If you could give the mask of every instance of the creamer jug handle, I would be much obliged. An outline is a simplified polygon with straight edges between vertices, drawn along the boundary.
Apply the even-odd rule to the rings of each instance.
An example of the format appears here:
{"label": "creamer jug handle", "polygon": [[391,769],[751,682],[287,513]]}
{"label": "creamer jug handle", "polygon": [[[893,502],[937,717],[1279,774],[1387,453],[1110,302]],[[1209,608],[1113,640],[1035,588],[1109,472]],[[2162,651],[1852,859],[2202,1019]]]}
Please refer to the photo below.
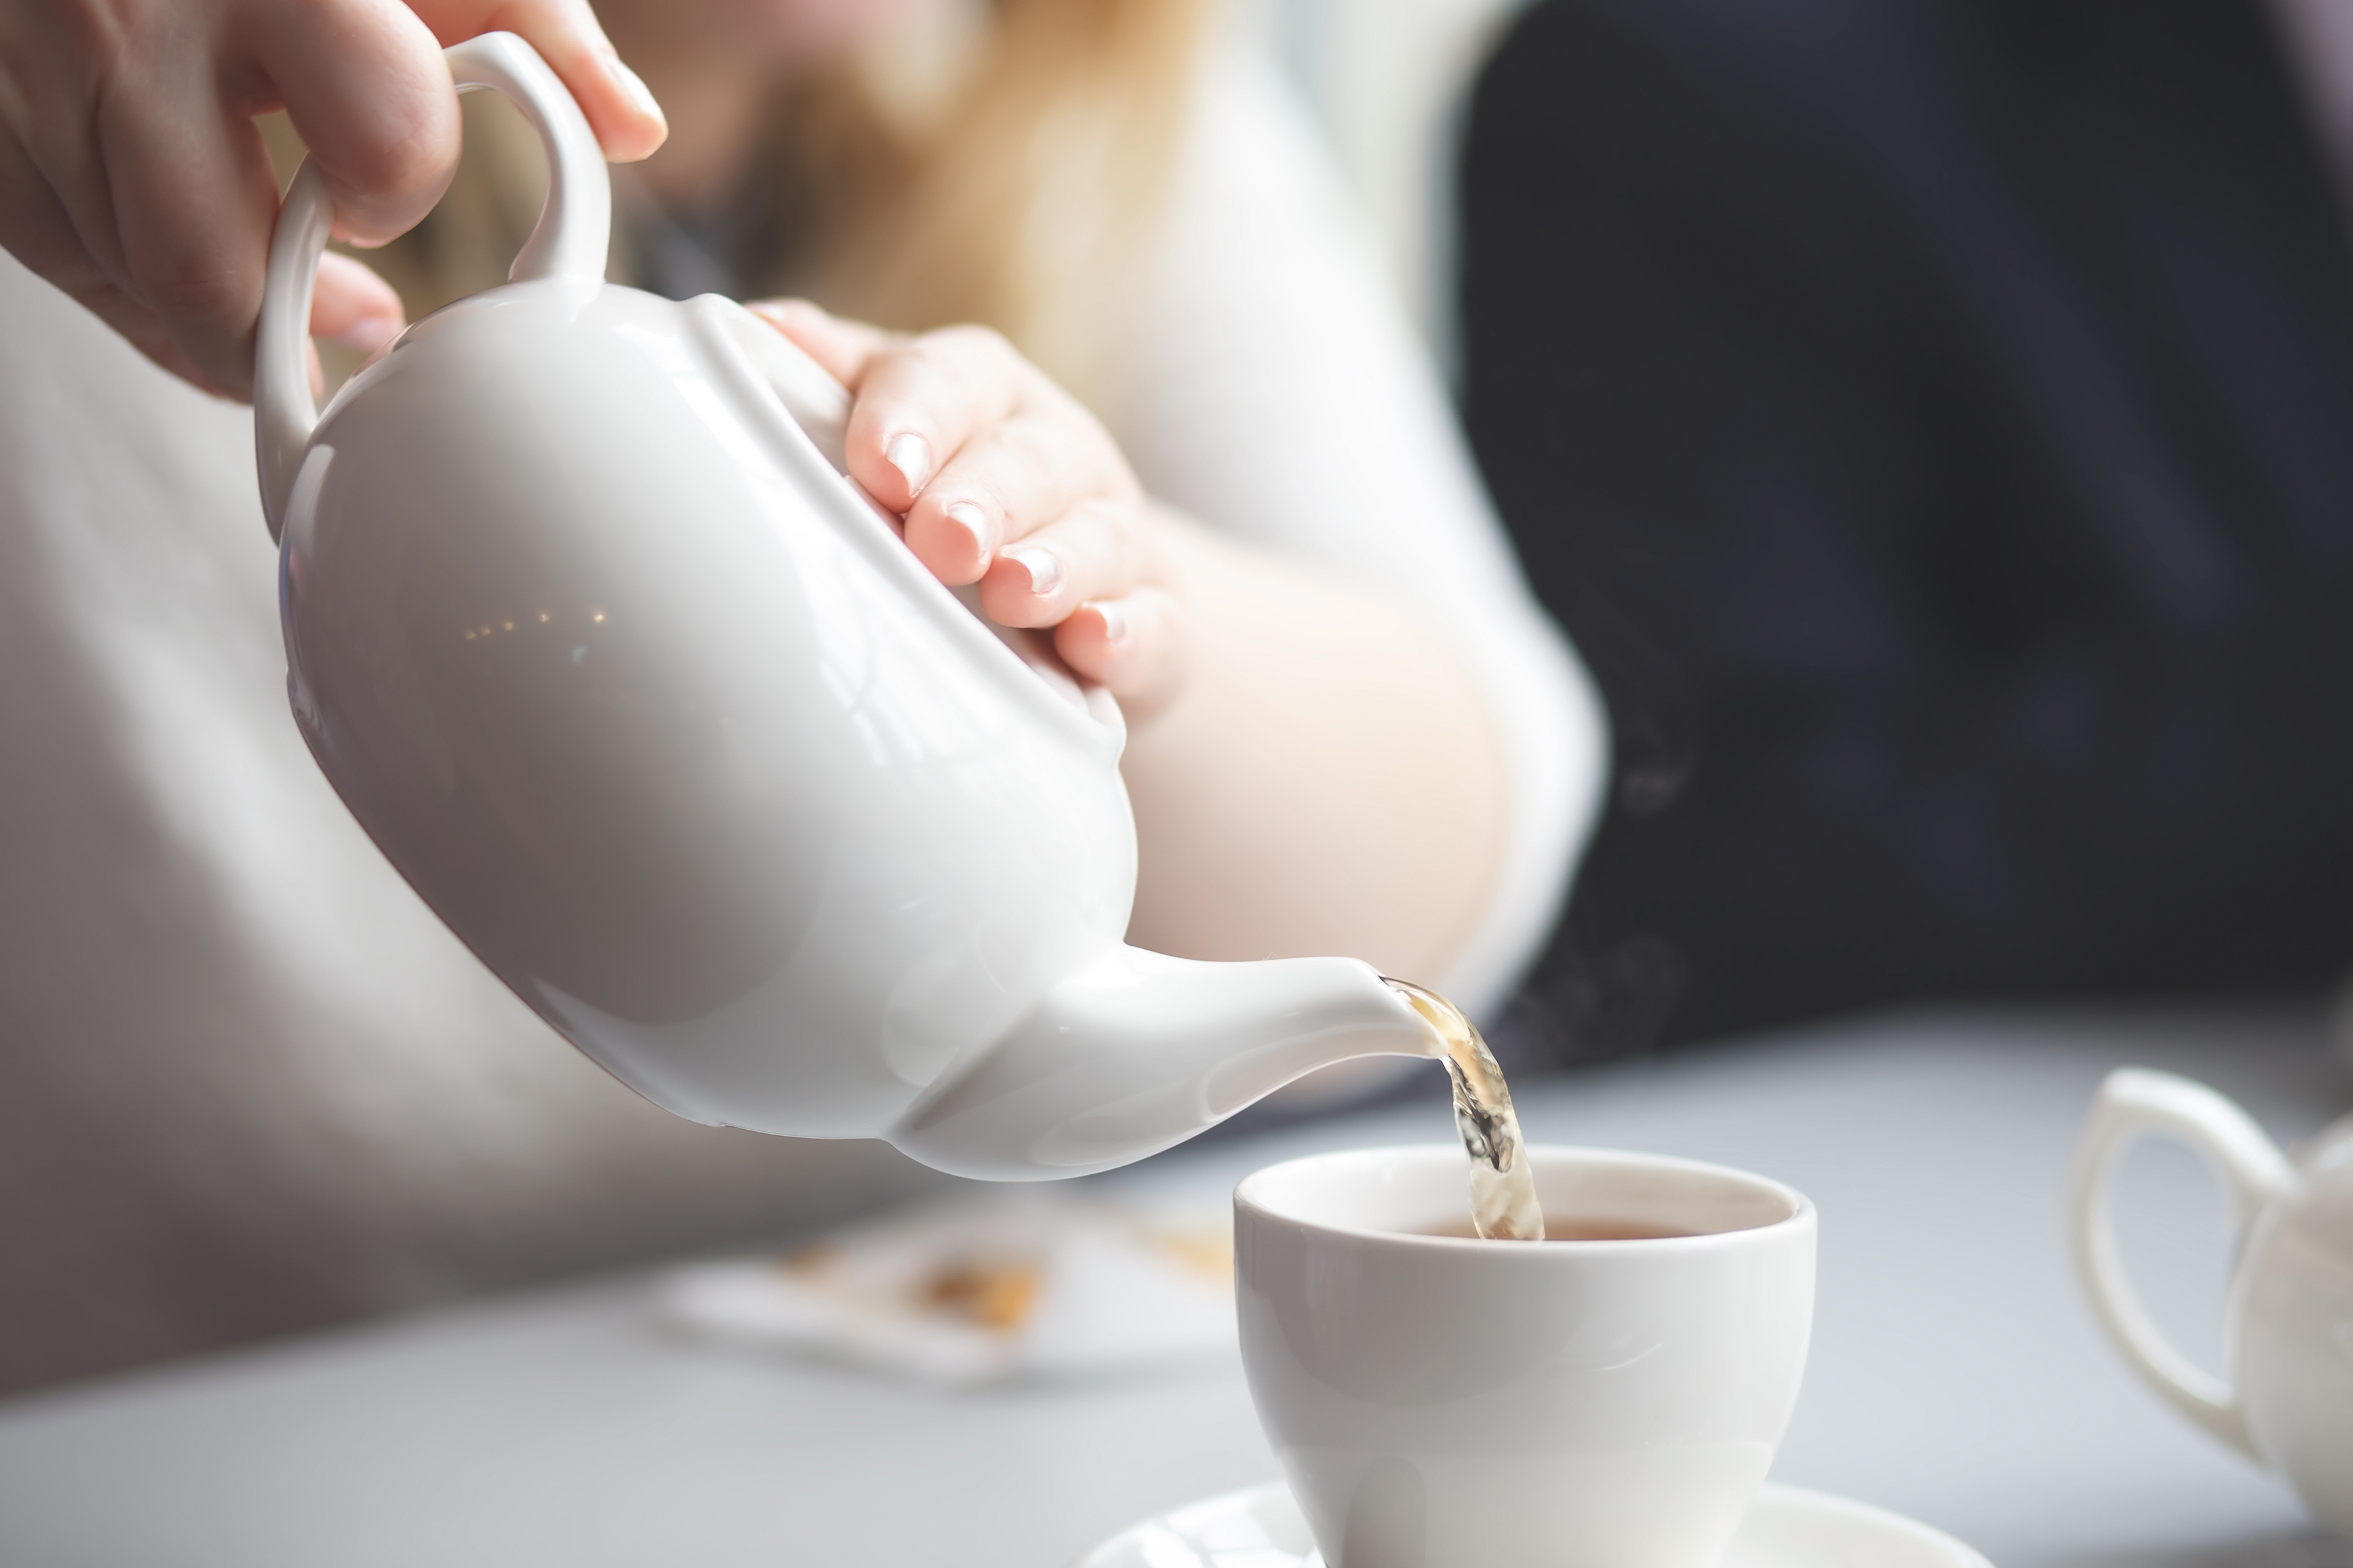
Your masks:
{"label": "creamer jug handle", "polygon": [[2242,1237],[2267,1205],[2289,1191],[2294,1178],[2286,1159],[2241,1108],[2207,1087],[2173,1074],[2138,1068],[2112,1071],[2099,1088],[2073,1155],[2068,1202],[2070,1241],[2079,1278],[2103,1328],[2137,1373],[2163,1397],[2218,1438],[2260,1460],[2235,1390],[2185,1358],[2165,1337],[2140,1302],[2125,1270],[2109,1211],[2109,1187],[2116,1159],[2137,1139],[2153,1133],[2169,1134],[2198,1152],[2223,1181],[2234,1225]]}
{"label": "creamer jug handle", "polygon": [[[536,226],[509,271],[512,281],[570,278],[601,285],[607,259],[611,208],[610,182],[601,149],[574,98],[533,48],[515,34],[494,31],[452,47],[444,55],[458,91],[492,88],[512,100],[542,137],[551,165],[547,196]],[[274,542],[281,531],[287,502],[319,413],[310,389],[306,350],[317,265],[332,224],[332,203],[314,163],[307,158],[286,194],[273,237],[257,336],[254,396],[257,456],[266,521]]]}

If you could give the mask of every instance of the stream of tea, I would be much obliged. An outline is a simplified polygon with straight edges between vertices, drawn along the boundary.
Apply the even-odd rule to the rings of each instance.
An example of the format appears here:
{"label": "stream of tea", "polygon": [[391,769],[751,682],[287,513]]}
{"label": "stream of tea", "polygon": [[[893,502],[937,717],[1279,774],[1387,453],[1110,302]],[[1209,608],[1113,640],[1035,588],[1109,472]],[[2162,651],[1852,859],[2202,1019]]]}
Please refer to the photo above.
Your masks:
{"label": "stream of tea", "polygon": [[1444,998],[1419,985],[1384,977],[1435,1030],[1444,1047],[1442,1058],[1451,1081],[1457,1124],[1469,1162],[1473,1225],[1481,1238],[1540,1241],[1545,1237],[1544,1219],[1507,1084],[1494,1057],[1471,1021]]}

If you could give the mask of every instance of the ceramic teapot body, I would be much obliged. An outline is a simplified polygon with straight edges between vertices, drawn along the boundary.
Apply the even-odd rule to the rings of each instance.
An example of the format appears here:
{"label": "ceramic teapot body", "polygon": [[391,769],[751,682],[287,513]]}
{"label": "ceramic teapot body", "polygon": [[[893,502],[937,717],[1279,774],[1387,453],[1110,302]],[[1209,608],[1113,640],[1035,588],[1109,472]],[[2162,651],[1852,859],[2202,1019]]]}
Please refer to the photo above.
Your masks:
{"label": "ceramic teapot body", "polygon": [[[2124,1069],[2103,1083],[2078,1146],[2071,1193],[2071,1234],[2081,1279],[2104,1327],[2135,1369],[2162,1395],[2215,1436],[2286,1476],[2322,1522],[2353,1536],[2353,1118],[2327,1129],[2293,1165],[2236,1104],[2189,1079],[2142,1069]],[[2221,1176],[2243,1238],[2227,1316],[2231,1381],[2217,1380],[2182,1357],[2158,1332],[2125,1278],[2106,1210],[2106,1188],[2116,1157],[2135,1138],[2160,1132],[2190,1143]]]}
{"label": "ceramic teapot body", "polygon": [[846,395],[771,329],[722,299],[674,303],[602,281],[609,200],[601,157],[576,108],[527,45],[496,34],[449,51],[459,83],[502,89],[539,124],[554,162],[549,206],[511,282],[426,318],[314,416],[301,377],[301,330],[327,208],[307,172],[290,194],[272,258],[256,384],[264,502],[281,540],[281,602],[293,711],[322,770],[399,872],[494,972],[576,1046],[649,1099],[695,1121],[802,1136],[883,1136],[941,1167],[989,1177],[1078,1173],[1163,1148],[1314,1066],[1369,1050],[1428,1054],[1427,1030],[1369,968],[1343,959],[1241,965],[1192,964],[1123,947],[1136,868],[1116,704],[1071,680],[1042,641],[1018,651],[939,586],[837,464]]}

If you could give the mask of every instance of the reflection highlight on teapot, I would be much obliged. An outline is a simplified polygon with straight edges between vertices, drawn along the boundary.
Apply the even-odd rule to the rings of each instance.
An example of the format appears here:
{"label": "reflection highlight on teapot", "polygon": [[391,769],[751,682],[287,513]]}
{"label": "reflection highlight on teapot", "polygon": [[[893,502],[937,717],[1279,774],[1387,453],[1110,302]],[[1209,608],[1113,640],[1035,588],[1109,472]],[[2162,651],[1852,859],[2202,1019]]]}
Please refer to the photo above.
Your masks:
{"label": "reflection highlight on teapot", "polygon": [[[515,619],[503,618],[496,622],[488,622],[463,631],[464,640],[471,641],[516,631],[520,623]],[[524,618],[521,625],[526,631],[532,624],[553,625],[554,618],[550,612],[541,611]],[[591,625],[603,625],[607,619],[607,613],[600,608],[590,612],[587,617]]]}

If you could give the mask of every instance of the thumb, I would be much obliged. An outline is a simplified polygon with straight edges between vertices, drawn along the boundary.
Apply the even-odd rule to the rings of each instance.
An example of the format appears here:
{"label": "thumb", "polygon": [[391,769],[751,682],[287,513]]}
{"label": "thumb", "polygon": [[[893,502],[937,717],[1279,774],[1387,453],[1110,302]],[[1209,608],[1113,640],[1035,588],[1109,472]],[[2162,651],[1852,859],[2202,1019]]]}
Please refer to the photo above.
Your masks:
{"label": "thumb", "polygon": [[411,0],[412,7],[445,47],[488,31],[513,31],[539,52],[579,103],[608,159],[617,162],[640,161],[659,147],[667,137],[666,117],[646,85],[618,57],[586,0]]}

